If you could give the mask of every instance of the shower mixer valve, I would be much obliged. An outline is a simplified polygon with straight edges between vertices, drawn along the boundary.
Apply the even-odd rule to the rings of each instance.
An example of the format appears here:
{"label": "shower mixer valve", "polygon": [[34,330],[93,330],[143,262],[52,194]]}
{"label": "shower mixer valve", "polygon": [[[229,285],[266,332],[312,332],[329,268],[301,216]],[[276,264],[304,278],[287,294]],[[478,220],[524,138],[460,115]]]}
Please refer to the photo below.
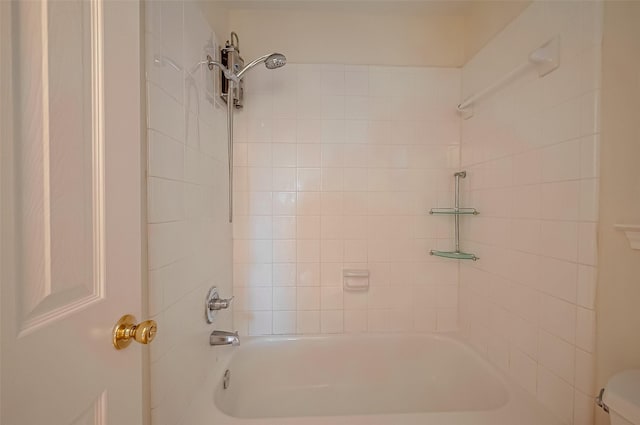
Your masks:
{"label": "shower mixer valve", "polygon": [[227,299],[220,298],[219,293],[218,295],[217,287],[214,286],[210,288],[207,294],[205,305],[205,316],[208,323],[212,323],[215,317],[215,312],[221,310],[229,308],[232,301],[234,297],[233,296]]}

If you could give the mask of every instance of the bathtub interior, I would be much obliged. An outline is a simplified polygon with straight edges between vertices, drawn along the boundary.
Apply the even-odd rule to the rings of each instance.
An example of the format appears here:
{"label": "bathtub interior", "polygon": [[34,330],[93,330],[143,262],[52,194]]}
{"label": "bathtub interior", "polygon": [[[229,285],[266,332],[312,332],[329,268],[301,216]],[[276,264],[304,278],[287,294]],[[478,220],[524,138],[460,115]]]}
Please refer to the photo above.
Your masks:
{"label": "bathtub interior", "polygon": [[221,382],[216,388],[214,397],[217,408],[227,415],[238,418],[259,418],[360,415],[437,412],[459,412],[493,410],[505,405],[509,399],[509,393],[500,377],[479,357],[457,340],[432,336],[366,335],[368,336],[349,337],[259,338],[241,346],[232,357],[227,367],[230,372],[229,387],[224,389]]}

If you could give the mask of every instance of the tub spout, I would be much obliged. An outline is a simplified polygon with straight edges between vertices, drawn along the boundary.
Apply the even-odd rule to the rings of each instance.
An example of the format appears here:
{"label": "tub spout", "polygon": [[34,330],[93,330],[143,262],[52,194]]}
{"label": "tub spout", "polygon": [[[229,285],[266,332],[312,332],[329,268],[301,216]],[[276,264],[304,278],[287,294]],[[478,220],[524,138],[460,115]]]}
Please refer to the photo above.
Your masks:
{"label": "tub spout", "polygon": [[240,345],[240,341],[239,336],[237,331],[233,332],[214,330],[210,336],[210,345],[214,346],[221,345],[229,345],[236,346]]}

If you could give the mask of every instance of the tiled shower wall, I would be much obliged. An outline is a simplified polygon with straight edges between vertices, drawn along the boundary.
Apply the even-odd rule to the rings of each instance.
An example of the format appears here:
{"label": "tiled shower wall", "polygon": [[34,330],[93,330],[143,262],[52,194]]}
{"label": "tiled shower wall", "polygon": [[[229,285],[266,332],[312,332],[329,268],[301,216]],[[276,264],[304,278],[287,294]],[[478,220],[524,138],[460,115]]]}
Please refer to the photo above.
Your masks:
{"label": "tiled shower wall", "polygon": [[[222,296],[230,296],[232,291],[231,227],[227,217],[227,184],[226,113],[213,102],[211,73],[198,64],[213,47],[214,36],[194,1],[149,1],[145,3],[146,25],[146,65],[148,136],[148,252],[149,312],[158,324],[157,339],[150,345],[151,367],[151,409],[153,425],[180,423],[207,376],[215,369],[216,357],[208,343],[208,335],[214,326],[204,323],[204,300],[209,286],[217,285]],[[219,312],[214,325],[219,329],[233,329],[231,312]]]}
{"label": "tiled shower wall", "polygon": [[464,203],[480,209],[481,215],[463,219],[463,247],[481,257],[479,262],[462,264],[460,270],[460,325],[475,347],[537,398],[567,424],[585,425],[593,422],[595,313],[597,197],[598,193],[599,105],[602,5],[598,2],[540,2],[530,6],[462,69],[463,94],[467,96],[486,86],[527,60],[527,54],[558,34],[561,46],[560,68],[541,79],[534,70],[520,76],[476,104],[473,117],[462,122],[461,164],[468,170]]}
{"label": "tiled shower wall", "polygon": [[[271,71],[259,66],[247,74],[245,108],[236,115],[235,149],[234,282],[235,306],[234,325],[243,334],[274,334],[452,330],[457,327],[458,263],[428,256],[431,248],[450,249],[453,223],[449,217],[430,217],[428,208],[453,204],[453,173],[458,168],[460,120],[455,110],[460,94],[460,69],[288,64],[283,68]],[[342,269],[369,269],[371,286],[367,292],[343,292]]]}

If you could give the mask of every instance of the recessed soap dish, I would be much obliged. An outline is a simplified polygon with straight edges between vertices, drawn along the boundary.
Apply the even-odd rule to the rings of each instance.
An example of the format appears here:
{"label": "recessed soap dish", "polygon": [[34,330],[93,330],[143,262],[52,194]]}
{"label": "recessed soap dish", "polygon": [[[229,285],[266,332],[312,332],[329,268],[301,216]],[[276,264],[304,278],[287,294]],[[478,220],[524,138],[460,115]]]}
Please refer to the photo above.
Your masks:
{"label": "recessed soap dish", "polygon": [[343,269],[343,284],[344,290],[349,291],[364,291],[368,290],[369,286],[369,270],[365,269]]}
{"label": "recessed soap dish", "polygon": [[640,250],[640,224],[614,224],[615,229],[624,232],[629,242],[631,248],[636,250]]}

